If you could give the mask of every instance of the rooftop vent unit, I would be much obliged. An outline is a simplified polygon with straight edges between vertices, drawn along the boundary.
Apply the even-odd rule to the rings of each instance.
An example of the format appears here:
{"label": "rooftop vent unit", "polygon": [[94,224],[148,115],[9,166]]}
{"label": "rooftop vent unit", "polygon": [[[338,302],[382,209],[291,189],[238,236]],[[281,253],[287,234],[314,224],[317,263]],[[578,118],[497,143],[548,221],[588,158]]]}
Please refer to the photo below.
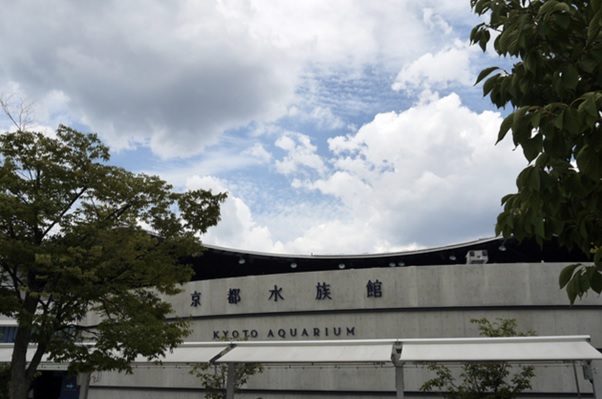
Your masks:
{"label": "rooftop vent unit", "polygon": [[487,250],[472,250],[467,252],[466,259],[466,264],[486,264],[488,261],[488,255]]}

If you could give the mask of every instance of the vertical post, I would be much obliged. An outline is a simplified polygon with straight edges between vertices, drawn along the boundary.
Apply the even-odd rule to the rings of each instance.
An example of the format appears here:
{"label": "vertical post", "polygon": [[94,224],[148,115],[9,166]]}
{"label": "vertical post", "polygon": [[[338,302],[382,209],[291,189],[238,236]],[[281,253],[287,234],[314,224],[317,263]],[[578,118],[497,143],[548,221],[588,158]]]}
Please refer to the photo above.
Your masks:
{"label": "vertical post", "polygon": [[236,363],[227,363],[227,370],[226,393],[226,399],[234,399],[234,392],[236,375],[235,370],[236,372]]}
{"label": "vertical post", "polygon": [[396,395],[396,399],[403,399],[405,387],[404,386],[404,375],[403,366],[404,364],[401,360],[401,355],[403,347],[402,342],[395,342],[392,347],[391,360],[395,367],[395,379]]}
{"label": "vertical post", "polygon": [[401,363],[395,366],[395,375],[396,395],[396,399],[404,399],[404,378],[403,363]]}
{"label": "vertical post", "polygon": [[594,360],[586,366],[587,370],[586,377],[589,378],[593,385],[593,391],[595,399],[602,399],[602,361],[598,360]]}
{"label": "vertical post", "polygon": [[79,399],[87,399],[88,395],[89,385],[90,381],[91,373],[79,373],[77,376],[77,384],[79,387]]}

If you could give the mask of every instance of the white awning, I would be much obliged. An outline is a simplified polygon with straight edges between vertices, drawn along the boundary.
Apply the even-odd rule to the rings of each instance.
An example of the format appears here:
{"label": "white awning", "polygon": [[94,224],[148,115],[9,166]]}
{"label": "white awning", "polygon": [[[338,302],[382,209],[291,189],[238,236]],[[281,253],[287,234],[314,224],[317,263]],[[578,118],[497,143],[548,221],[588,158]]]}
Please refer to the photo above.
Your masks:
{"label": "white awning", "polygon": [[390,362],[393,342],[389,340],[382,341],[377,340],[373,341],[299,341],[277,342],[243,342],[233,343],[235,347],[218,359],[218,363],[236,362],[245,363],[339,363],[362,362],[366,363],[381,362]]}
{"label": "white awning", "polygon": [[[218,356],[229,348],[228,343],[222,342],[207,342],[203,343],[184,343],[180,346],[168,352],[159,360],[163,363],[176,363],[180,364],[199,363],[207,363]],[[9,344],[0,344],[0,363],[10,363],[13,350],[13,343]],[[62,370],[67,368],[67,364],[59,364],[49,361],[45,354],[39,367],[40,369],[53,370]],[[149,360],[140,355],[135,361],[133,365],[152,364],[157,362],[154,360]],[[29,347],[26,359],[30,361],[35,351],[36,347],[33,345]]]}
{"label": "white awning", "polygon": [[403,340],[400,361],[405,362],[453,362],[476,361],[500,361],[517,362],[595,360],[602,359],[602,354],[591,345],[587,336],[573,336],[561,337],[522,337],[437,339]]}
{"label": "white awning", "polygon": [[[602,354],[591,345],[589,336],[562,336],[556,337],[461,338],[447,339],[395,339],[373,340],[307,341],[243,341],[221,342],[198,342],[184,343],[160,359],[163,364],[220,363],[379,363],[392,361],[392,356],[396,362],[441,362],[496,361],[521,362],[602,360]],[[0,363],[10,362],[13,348],[12,344],[0,344]],[[40,368],[53,369],[65,368],[67,364],[57,365],[44,358]],[[140,356],[133,365],[146,365],[154,363]],[[28,352],[28,361],[33,353],[34,346]]]}

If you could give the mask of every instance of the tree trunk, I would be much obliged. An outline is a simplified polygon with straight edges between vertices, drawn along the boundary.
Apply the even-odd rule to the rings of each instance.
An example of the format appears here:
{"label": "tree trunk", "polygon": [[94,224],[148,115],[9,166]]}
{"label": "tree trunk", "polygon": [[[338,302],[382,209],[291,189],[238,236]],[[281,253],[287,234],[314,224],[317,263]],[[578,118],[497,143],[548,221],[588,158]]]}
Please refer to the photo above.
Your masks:
{"label": "tree trunk", "polygon": [[28,378],[28,369],[26,356],[29,342],[28,338],[22,336],[29,335],[29,331],[25,332],[18,331],[17,336],[15,340],[11,362],[11,376],[9,394],[10,399],[27,399],[28,394],[33,378]]}
{"label": "tree trunk", "polygon": [[23,301],[23,308],[18,318],[18,327],[15,339],[11,361],[11,378],[9,392],[9,399],[27,399],[30,387],[34,379],[37,368],[41,360],[45,347],[42,343],[38,343],[38,346],[34,355],[28,364],[27,357],[27,353],[31,339],[31,333],[32,329],[31,324],[37,303],[36,299],[26,295]]}

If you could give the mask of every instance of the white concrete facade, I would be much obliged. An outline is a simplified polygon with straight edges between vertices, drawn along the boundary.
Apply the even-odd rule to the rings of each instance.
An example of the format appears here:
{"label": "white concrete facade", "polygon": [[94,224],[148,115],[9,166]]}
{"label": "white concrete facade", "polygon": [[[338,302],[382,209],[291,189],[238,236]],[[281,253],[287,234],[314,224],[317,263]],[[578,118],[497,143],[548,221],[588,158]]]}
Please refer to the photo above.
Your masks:
{"label": "white concrete facade", "polygon": [[[469,320],[473,318],[516,318],[521,331],[534,330],[540,335],[591,335],[593,347],[602,348],[602,306],[598,296],[592,293],[574,306],[570,306],[565,292],[558,288],[558,273],[567,264],[551,263],[420,266],[330,271],[243,277],[190,282],[186,285],[183,292],[171,300],[179,317],[190,317],[194,331],[186,341],[208,341],[225,339],[272,340],[309,340],[404,338],[445,338],[478,336],[478,329]],[[264,373],[251,377],[240,398],[329,398],[333,397],[376,398],[391,396],[395,390],[395,374],[393,366],[385,363],[372,365],[318,366],[307,365],[285,366],[266,366]],[[111,373],[93,373],[88,398],[172,398],[185,399],[202,397],[202,390],[198,381],[188,374],[188,367],[158,367],[138,368],[133,376]],[[580,392],[591,392],[591,384],[584,379],[578,364],[539,364],[533,382],[534,391],[552,398],[576,392],[575,369]],[[420,365],[405,366],[406,397],[410,398],[430,375]]]}

